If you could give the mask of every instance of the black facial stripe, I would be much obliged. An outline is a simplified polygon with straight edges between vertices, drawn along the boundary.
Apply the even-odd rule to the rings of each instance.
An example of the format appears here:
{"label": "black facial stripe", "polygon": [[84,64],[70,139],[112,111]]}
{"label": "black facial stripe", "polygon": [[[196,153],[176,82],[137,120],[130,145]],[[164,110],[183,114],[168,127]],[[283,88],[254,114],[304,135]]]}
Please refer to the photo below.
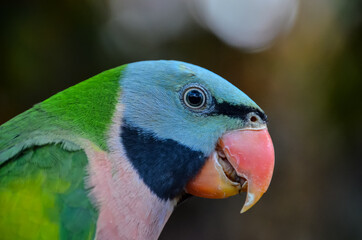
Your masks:
{"label": "black facial stripe", "polygon": [[232,118],[239,118],[245,120],[247,114],[251,112],[253,112],[259,116],[264,122],[267,122],[267,118],[266,114],[262,112],[258,109],[242,105],[233,105],[227,102],[218,103],[215,99],[213,99],[214,105],[214,110],[207,114],[210,115],[223,115],[228,116]]}
{"label": "black facial stripe", "polygon": [[142,129],[131,126],[130,124],[124,123],[121,129],[121,141],[125,149],[128,158],[143,180],[146,185],[160,198],[165,200],[174,198],[182,193],[185,186],[190,179],[198,173],[205,161],[206,157],[202,152],[194,151],[187,147],[171,139],[161,140],[149,133],[144,132]]}

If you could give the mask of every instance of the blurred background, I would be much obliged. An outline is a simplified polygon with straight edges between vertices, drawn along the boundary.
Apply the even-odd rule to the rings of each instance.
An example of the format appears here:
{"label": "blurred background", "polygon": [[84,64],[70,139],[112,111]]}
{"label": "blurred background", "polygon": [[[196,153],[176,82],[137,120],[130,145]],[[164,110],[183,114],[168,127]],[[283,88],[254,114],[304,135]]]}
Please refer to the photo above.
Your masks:
{"label": "blurred background", "polygon": [[3,1],[0,8],[0,50],[1,54],[0,75],[0,124],[56,93],[66,88],[105,70],[130,62],[152,59],[176,59],[202,66],[222,76],[241,89],[260,105],[270,117],[269,129],[275,145],[276,163],[274,175],[270,188],[257,205],[243,215],[238,214],[245,200],[245,195],[223,200],[193,198],[178,207],[170,219],[161,235],[161,239],[362,239],[362,62],[362,2],[355,0],[233,0],[81,0],[76,1],[70,0]]}

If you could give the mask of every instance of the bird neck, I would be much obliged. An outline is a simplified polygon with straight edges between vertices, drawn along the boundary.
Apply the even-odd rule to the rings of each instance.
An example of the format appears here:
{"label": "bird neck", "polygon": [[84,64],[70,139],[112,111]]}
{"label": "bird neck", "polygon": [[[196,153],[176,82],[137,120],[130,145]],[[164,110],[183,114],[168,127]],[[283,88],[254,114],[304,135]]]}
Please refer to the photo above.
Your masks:
{"label": "bird neck", "polygon": [[126,158],[125,154],[119,150],[111,153],[107,153],[101,150],[96,150],[93,148],[88,148],[86,152],[89,158],[89,186],[92,190],[91,195],[99,209],[99,214],[96,235],[98,240],[127,239],[157,239],[172,212],[175,205],[174,201],[166,201],[159,198],[147,187],[139,177],[137,172]]}
{"label": "bird neck", "polygon": [[108,152],[95,148],[95,144],[88,144],[84,148],[89,159],[89,179],[88,186],[92,189],[90,195],[94,202],[98,206],[99,214],[97,224],[96,239],[100,240],[127,239],[151,240],[158,238],[165,224],[173,211],[176,201],[167,200],[163,200],[153,193],[140,177],[127,157],[123,146],[120,141],[122,116],[124,107],[119,103],[116,107],[108,135]]}

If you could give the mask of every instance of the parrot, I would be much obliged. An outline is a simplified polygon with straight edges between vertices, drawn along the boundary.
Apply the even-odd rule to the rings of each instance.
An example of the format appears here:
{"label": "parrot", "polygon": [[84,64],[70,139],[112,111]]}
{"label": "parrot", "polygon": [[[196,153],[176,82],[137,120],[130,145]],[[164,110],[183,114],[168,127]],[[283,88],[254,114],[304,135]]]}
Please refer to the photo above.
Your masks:
{"label": "parrot", "polygon": [[108,240],[117,239],[157,239],[176,206],[190,195],[220,200],[246,191],[246,199],[241,212],[245,212],[255,204],[269,187],[274,167],[274,148],[267,126],[267,117],[263,110],[243,92],[220,76],[199,66],[175,60],[149,60],[126,64],[103,72],[54,95],[13,118],[0,126],[0,238],[4,240],[25,239],[75,239],[79,240],[88,239]]}

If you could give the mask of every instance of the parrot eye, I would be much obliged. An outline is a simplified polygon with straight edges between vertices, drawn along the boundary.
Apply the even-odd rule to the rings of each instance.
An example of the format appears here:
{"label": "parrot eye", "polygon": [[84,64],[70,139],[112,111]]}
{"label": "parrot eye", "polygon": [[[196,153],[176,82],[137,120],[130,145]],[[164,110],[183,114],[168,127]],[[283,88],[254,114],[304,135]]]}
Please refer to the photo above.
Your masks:
{"label": "parrot eye", "polygon": [[206,95],[203,89],[196,87],[187,88],[183,95],[183,100],[186,106],[192,109],[199,109],[205,106],[206,100]]}

